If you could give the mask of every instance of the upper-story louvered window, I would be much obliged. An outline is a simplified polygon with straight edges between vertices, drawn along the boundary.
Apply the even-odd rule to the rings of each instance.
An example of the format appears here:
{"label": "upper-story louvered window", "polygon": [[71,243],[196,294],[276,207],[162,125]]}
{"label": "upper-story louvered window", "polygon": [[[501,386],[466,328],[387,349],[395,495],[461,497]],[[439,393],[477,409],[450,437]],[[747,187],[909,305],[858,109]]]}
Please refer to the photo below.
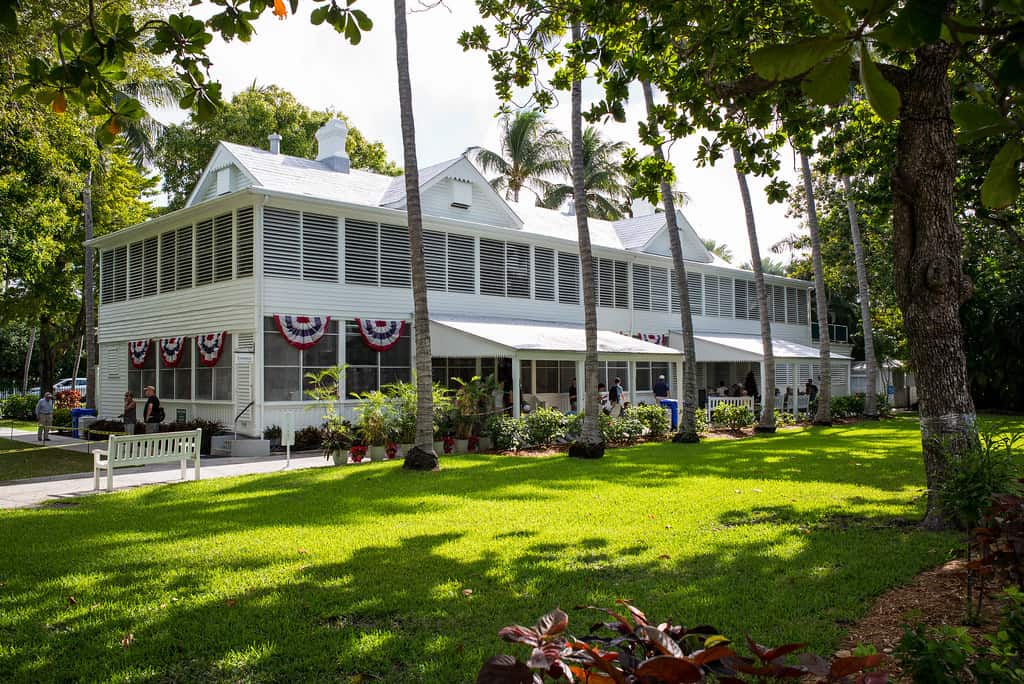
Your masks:
{"label": "upper-story louvered window", "polygon": [[637,310],[651,310],[650,273],[650,266],[642,264],[633,264],[633,307]]}
{"label": "upper-story louvered window", "polygon": [[738,279],[733,281],[734,285],[734,317],[738,319],[745,319],[747,316],[747,294],[746,281]]}
{"label": "upper-story louvered window", "polygon": [[144,261],[143,292],[144,296],[150,296],[158,294],[159,260],[159,238],[155,236],[145,240],[143,244],[144,248]]}
{"label": "upper-story louvered window", "polygon": [[162,293],[170,292],[175,289],[176,235],[175,231],[171,230],[163,233],[160,237],[160,262],[159,291]]}
{"label": "upper-story louvered window", "polygon": [[721,277],[716,275],[704,274],[704,315],[711,317],[716,317],[721,316],[720,285]]}
{"label": "upper-story louvered window", "polygon": [[614,307],[614,269],[612,260],[596,256],[593,260],[593,271],[595,279],[595,290],[597,297],[598,306],[609,307]]}
{"label": "upper-story louvered window", "polygon": [[446,291],[446,272],[447,256],[446,237],[445,233],[427,230],[423,232],[425,269],[427,286],[429,290]]}
{"label": "upper-story louvered window", "polygon": [[673,268],[669,273],[670,301],[670,308],[672,312],[680,312],[680,300],[678,287],[675,270]]}
{"label": "upper-story louvered window", "polygon": [[549,301],[555,301],[555,253],[552,249],[536,246],[534,250],[535,288],[535,299]]}
{"label": "upper-story louvered window", "polygon": [[383,266],[380,277],[382,286],[388,287],[411,288],[411,267],[410,244],[408,229],[404,227],[388,225],[380,225],[380,234],[381,262]]}
{"label": "upper-story louvered window", "polygon": [[196,286],[212,283],[214,275],[214,231],[212,218],[196,223],[196,253],[195,282]]}
{"label": "upper-story louvered window", "polygon": [[291,278],[298,279],[300,275],[301,229],[299,212],[273,207],[264,207],[263,212],[263,239],[264,275],[270,277]]}
{"label": "upper-story louvered window", "polygon": [[100,252],[100,300],[102,304],[111,303],[114,299],[114,252],[111,248]]}
{"label": "upper-story louvered window", "polygon": [[756,282],[752,280],[745,281],[739,280],[734,281],[738,284],[742,283],[745,287],[746,291],[746,318],[749,320],[760,320],[760,306],[757,291]]}
{"label": "upper-story louvered window", "polygon": [[796,291],[798,305],[797,312],[797,318],[796,322],[801,325],[806,325],[808,322],[808,291],[801,288],[794,288]]}
{"label": "upper-story louvered window", "polygon": [[253,275],[254,263],[254,212],[252,206],[238,209],[236,217],[236,277],[240,278]]}
{"label": "upper-story louvered window", "polygon": [[481,294],[499,296],[505,296],[506,292],[505,283],[505,255],[504,242],[488,239],[480,238],[480,265],[479,280]]}
{"label": "upper-story louvered window", "polygon": [[703,285],[703,274],[694,272],[687,272],[687,287],[691,311],[691,315],[696,316],[701,316],[705,315],[704,308]]}
{"label": "upper-story louvered window", "polygon": [[128,251],[126,246],[114,247],[114,268],[113,301],[124,301],[127,299]]}
{"label": "upper-story louvered window", "polygon": [[193,226],[186,226],[176,230],[176,283],[175,288],[179,290],[191,288],[193,284]]}
{"label": "upper-story louvered window", "polygon": [[214,219],[214,280],[218,282],[232,279],[233,273],[233,215],[229,213],[218,216]]}
{"label": "upper-story louvered window", "polygon": [[786,323],[796,323],[798,320],[798,304],[795,288],[787,287],[786,290]]}
{"label": "upper-story louvered window", "polygon": [[667,268],[651,266],[651,310],[667,312],[669,309],[669,293],[668,272]]}
{"label": "upper-story louvered window", "polygon": [[144,247],[142,241],[131,243],[128,247],[128,280],[127,297],[130,299],[140,298],[143,294],[144,258]]}
{"label": "upper-story louvered window", "polygon": [[448,278],[448,292],[474,293],[477,277],[475,237],[455,234],[448,234],[447,238]]}
{"label": "upper-story louvered window", "polygon": [[629,303],[628,264],[624,261],[614,261],[615,289],[615,295],[614,304],[615,308],[624,309],[629,309]]}
{"label": "upper-story louvered window", "polygon": [[305,280],[327,282],[338,282],[338,221],[336,217],[302,212],[301,219],[301,250],[302,278]]}
{"label": "upper-story louvered window", "polygon": [[507,296],[512,297],[529,299],[531,295],[531,272],[530,245],[508,242],[506,246],[506,260]]}
{"label": "upper-story louvered window", "polygon": [[580,304],[580,266],[578,254],[559,251],[558,256],[558,299],[561,304]]}
{"label": "upper-story louvered window", "polygon": [[345,218],[345,282],[350,284],[379,285],[379,240],[377,224],[373,223]]}

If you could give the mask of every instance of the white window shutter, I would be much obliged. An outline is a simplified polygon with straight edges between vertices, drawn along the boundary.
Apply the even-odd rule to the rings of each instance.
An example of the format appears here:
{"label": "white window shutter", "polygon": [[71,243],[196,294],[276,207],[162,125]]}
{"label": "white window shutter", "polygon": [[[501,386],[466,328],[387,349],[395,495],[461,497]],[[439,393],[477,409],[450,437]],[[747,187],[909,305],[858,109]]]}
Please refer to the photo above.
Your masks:
{"label": "white window shutter", "polygon": [[474,293],[477,277],[475,237],[453,234],[447,234],[447,286],[449,292]]}
{"label": "white window shutter", "polygon": [[629,295],[628,264],[624,261],[614,261],[613,267],[614,269],[615,292],[614,303],[615,308],[624,309],[629,309]]}
{"label": "white window shutter", "polygon": [[657,267],[651,266],[651,304],[652,310],[666,312],[669,310],[669,297],[668,270],[662,267]]}
{"label": "white window shutter", "polygon": [[555,251],[549,248],[534,246],[535,291],[535,298],[544,301],[555,301]]}
{"label": "white window shutter", "polygon": [[338,247],[338,219],[334,216],[315,214],[304,211],[301,216],[301,246],[302,280],[338,283],[339,278]]}
{"label": "white window shutter", "polygon": [[720,276],[719,280],[720,284],[720,316],[729,318],[733,311],[733,279],[725,276]]}
{"label": "white window shutter", "polygon": [[144,262],[143,285],[143,292],[144,296],[152,296],[158,293],[158,274],[159,264],[158,260],[159,252],[159,238],[155,236],[144,240]]}
{"label": "white window shutter", "polygon": [[747,293],[746,284],[744,280],[737,279],[733,281],[734,291],[734,317],[738,319],[745,319],[747,316]]}
{"label": "white window shutter", "polygon": [[720,277],[715,275],[704,274],[704,311],[706,316],[717,317],[721,315],[720,310],[720,306],[719,285]]}
{"label": "white window shutter", "polygon": [[650,291],[650,269],[648,265],[642,264],[633,264],[633,305],[635,310],[650,310],[651,306]]}
{"label": "white window shutter", "polygon": [[263,212],[263,270],[265,276],[296,279],[300,278],[301,229],[299,212],[273,207],[264,207]]}
{"label": "white window shutter", "polygon": [[143,291],[144,259],[144,247],[141,241],[131,243],[128,247],[128,282],[127,295],[128,299],[134,299],[142,297]]}
{"label": "white window shutter", "polygon": [[193,226],[189,225],[176,230],[176,279],[175,290],[190,289],[193,285]]}
{"label": "white window shutter", "polygon": [[233,279],[233,217],[232,212],[215,217],[214,222],[214,281],[219,282]]}
{"label": "white window shutter", "polygon": [[100,252],[100,298],[101,304],[106,304],[114,301],[114,250],[108,249]]}
{"label": "white window shutter", "polygon": [[[808,291],[802,288],[797,290],[797,318],[796,322],[801,325],[806,325],[808,322]],[[827,312],[825,312],[825,319],[824,323],[826,323],[825,334],[828,334],[827,327]]]}
{"label": "white window shutter", "polygon": [[480,238],[480,266],[479,281],[481,294],[505,297],[506,292],[505,283],[505,257],[504,242],[488,239]]}
{"label": "white window shutter", "polygon": [[506,262],[507,296],[512,297],[529,299],[531,295],[531,278],[530,245],[508,242],[506,246]]}
{"label": "white window shutter", "polygon": [[214,250],[214,231],[212,218],[196,224],[196,261],[195,284],[199,286],[213,282]]}
{"label": "white window shutter", "polygon": [[160,262],[159,289],[160,293],[172,292],[175,288],[176,236],[176,232],[172,230],[163,233],[160,237]]}
{"label": "white window shutter", "polygon": [[747,318],[753,320],[760,320],[760,306],[757,291],[756,282],[751,280],[746,282],[747,296]]}
{"label": "white window shutter", "polygon": [[126,301],[127,297],[128,263],[128,250],[126,246],[121,246],[114,249],[114,301]]}
{"label": "white window shutter", "polygon": [[345,282],[351,284],[360,284],[377,286],[379,282],[379,237],[377,224],[373,223],[345,218]]}
{"label": "white window shutter", "polygon": [[423,234],[425,271],[428,290],[446,291],[446,266],[447,262],[446,249],[446,235],[441,232],[425,230]]}
{"label": "white window shutter", "polygon": [[573,304],[578,305],[580,301],[580,266],[578,254],[559,251],[558,256],[558,302],[565,304]]}
{"label": "white window shutter", "polygon": [[231,167],[226,167],[216,171],[216,192],[217,196],[229,193],[231,190]]}
{"label": "white window shutter", "polygon": [[407,227],[387,225],[381,225],[380,230],[381,264],[381,285],[385,287],[411,288],[411,261],[409,236]]}
{"label": "white window shutter", "polygon": [[254,270],[254,214],[253,207],[246,207],[238,210],[236,216],[236,277],[245,277],[253,275]]}
{"label": "white window shutter", "polygon": [[472,206],[473,200],[473,186],[471,182],[455,179],[451,179],[452,197],[451,206],[458,208],[467,209]]}
{"label": "white window shutter", "polygon": [[705,315],[704,307],[703,286],[703,274],[694,272],[687,272],[687,285],[688,295],[690,302],[691,316],[701,316]]}

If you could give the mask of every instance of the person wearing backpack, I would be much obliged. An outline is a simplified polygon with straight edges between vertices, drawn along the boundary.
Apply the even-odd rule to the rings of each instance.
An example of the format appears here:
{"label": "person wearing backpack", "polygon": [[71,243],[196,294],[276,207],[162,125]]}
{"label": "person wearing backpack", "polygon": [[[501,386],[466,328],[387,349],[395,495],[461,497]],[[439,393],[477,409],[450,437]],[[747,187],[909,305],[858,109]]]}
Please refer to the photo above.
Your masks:
{"label": "person wearing backpack", "polygon": [[155,433],[159,432],[159,425],[163,422],[164,416],[164,411],[156,394],[154,386],[145,386],[144,393],[147,398],[144,410],[145,433]]}

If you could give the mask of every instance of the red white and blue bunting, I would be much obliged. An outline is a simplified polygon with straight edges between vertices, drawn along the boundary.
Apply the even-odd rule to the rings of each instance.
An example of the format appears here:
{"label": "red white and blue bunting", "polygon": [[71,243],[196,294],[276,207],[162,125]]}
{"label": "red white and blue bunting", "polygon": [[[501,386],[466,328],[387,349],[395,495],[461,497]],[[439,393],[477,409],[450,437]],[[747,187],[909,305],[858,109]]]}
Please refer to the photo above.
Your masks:
{"label": "red white and blue bunting", "polygon": [[355,320],[365,344],[372,349],[379,352],[387,351],[395,345],[400,339],[404,330],[405,322],[400,320],[381,320],[366,318],[356,318]]}
{"label": "red white and blue bunting", "polygon": [[128,341],[130,361],[133,368],[140,369],[144,366],[148,356],[150,348],[150,339],[144,340]]}
{"label": "red white and blue bunting", "polygon": [[637,333],[640,340],[651,343],[664,346],[668,344],[668,334]]}
{"label": "red white and blue bunting", "polygon": [[178,366],[181,360],[185,346],[185,336],[179,336],[177,337],[161,338],[158,343],[162,362],[164,367],[173,368]]}
{"label": "red white and blue bunting", "polygon": [[308,349],[318,343],[328,331],[330,316],[314,316],[274,314],[275,325],[290,345],[299,349]]}
{"label": "red white and blue bunting", "polygon": [[196,335],[196,342],[199,355],[199,361],[205,366],[211,367],[216,365],[220,358],[223,351],[227,331],[214,333]]}

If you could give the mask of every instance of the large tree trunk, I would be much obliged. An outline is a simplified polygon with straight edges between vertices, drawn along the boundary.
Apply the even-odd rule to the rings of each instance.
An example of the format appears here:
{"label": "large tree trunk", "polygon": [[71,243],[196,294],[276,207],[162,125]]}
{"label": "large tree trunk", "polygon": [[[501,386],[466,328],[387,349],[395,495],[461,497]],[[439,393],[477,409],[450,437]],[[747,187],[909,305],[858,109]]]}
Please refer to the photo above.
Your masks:
{"label": "large tree trunk", "polygon": [[[666,180],[661,185],[661,193],[666,215],[667,227],[675,272],[676,285],[680,300],[681,325],[684,359],[682,384],[683,388],[682,422],[679,427],[679,431],[673,441],[694,443],[699,441],[696,426],[695,412],[698,402],[694,332],[688,290],[687,275],[676,217],[672,188]],[[647,112],[648,122],[652,134],[657,135],[658,127],[654,109],[653,91],[649,82],[643,80],[642,84]],[[652,147],[655,158],[664,164],[665,159],[661,145],[656,143]]]}
{"label": "large tree trunk", "polygon": [[[98,357],[95,332],[94,257],[93,247],[84,246],[83,298],[85,313],[85,330],[84,334],[86,353],[86,372],[87,388],[86,407],[96,408],[96,365]],[[91,169],[86,176],[83,192],[83,219],[86,244],[92,239],[94,231],[92,197],[93,173]],[[72,376],[77,378],[77,372]]]}
{"label": "large tree trunk", "polygon": [[762,400],[762,412],[755,430],[761,432],[774,432],[776,428],[774,411],[775,367],[771,328],[767,304],[768,300],[753,209],[745,174],[741,170],[741,158],[739,152],[734,148],[733,159],[745,212],[745,216],[751,255],[751,264],[753,269],[759,307],[759,315],[763,354],[764,380],[761,390]]}
{"label": "large tree trunk", "polygon": [[808,223],[810,234],[815,287],[815,300],[819,331],[820,384],[817,399],[817,410],[813,422],[817,425],[831,425],[831,365],[829,321],[822,260],[819,227],[814,198],[813,180],[810,169],[809,160],[805,151],[801,150],[800,154],[803,179],[807,197]]}
{"label": "large tree trunk", "polygon": [[[598,396],[597,307],[592,252],[588,221],[588,212],[584,182],[581,81],[574,78],[571,91],[571,152],[573,197],[578,233],[578,241],[582,267],[583,296],[586,348],[585,363],[585,393],[583,398],[584,414],[582,433],[579,441],[570,447],[569,455],[587,458],[598,458],[603,456],[604,448],[598,416],[600,411]],[[572,28],[572,42],[579,42],[581,37],[580,25],[576,24]]]}
{"label": "large tree trunk", "polygon": [[867,382],[865,394],[864,418],[878,420],[877,387],[878,366],[874,349],[869,290],[863,242],[859,224],[857,209],[854,203],[849,176],[844,175],[842,179],[846,196],[854,252],[861,312]]}
{"label": "large tree trunk", "polygon": [[958,456],[977,445],[976,412],[969,390],[959,306],[970,295],[971,285],[961,266],[962,236],[954,220],[954,181],[956,177],[956,151],[952,128],[950,87],[947,72],[957,48],[943,42],[919,48],[911,72],[901,90],[902,99],[893,182],[894,287],[903,313],[911,363],[917,378],[923,452],[929,501],[923,526],[932,530],[948,526],[938,505],[937,490],[945,479],[949,458]]}
{"label": "large tree trunk", "polygon": [[31,361],[36,340],[37,328],[38,327],[34,326],[31,330],[25,358],[22,382],[22,394],[26,394],[28,390]]}
{"label": "large tree trunk", "polygon": [[414,306],[413,329],[414,334],[417,395],[416,444],[405,457],[404,467],[417,470],[430,470],[439,468],[439,462],[433,446],[432,358],[423,243],[422,222],[411,85],[409,73],[405,0],[394,0],[396,55],[405,173],[406,201],[411,263]]}

